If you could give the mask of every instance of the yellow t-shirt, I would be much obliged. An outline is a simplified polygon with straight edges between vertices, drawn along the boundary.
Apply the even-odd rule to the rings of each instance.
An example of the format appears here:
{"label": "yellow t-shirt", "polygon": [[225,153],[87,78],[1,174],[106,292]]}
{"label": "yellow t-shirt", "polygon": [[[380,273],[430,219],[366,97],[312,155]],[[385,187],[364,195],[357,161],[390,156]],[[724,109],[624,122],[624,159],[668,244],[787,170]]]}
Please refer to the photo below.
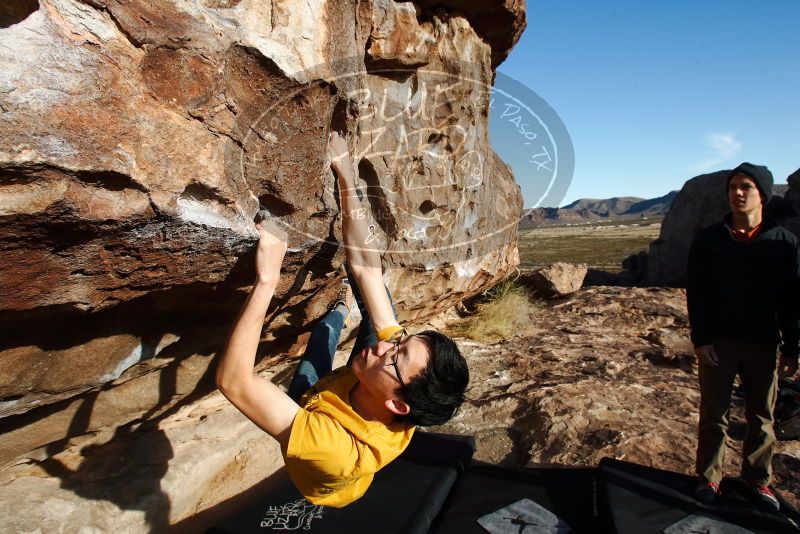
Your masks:
{"label": "yellow t-shirt", "polygon": [[371,483],[374,473],[395,459],[407,446],[413,434],[415,426],[399,423],[388,425],[379,422],[363,420],[355,411],[349,403],[350,393],[359,382],[349,367],[342,367],[325,376],[303,395],[300,404],[301,408],[294,419],[289,440],[283,454],[287,471],[298,490],[310,503],[334,507],[342,507],[360,498],[366,491]]}

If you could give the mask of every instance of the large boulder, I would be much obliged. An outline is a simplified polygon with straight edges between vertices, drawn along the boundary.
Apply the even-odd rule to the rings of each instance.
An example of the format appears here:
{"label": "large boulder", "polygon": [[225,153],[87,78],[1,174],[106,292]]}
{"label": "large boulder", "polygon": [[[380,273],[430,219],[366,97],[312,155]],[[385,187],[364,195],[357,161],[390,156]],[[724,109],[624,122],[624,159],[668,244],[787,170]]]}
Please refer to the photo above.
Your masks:
{"label": "large boulder", "polygon": [[[675,198],[669,210],[663,220],[659,237],[650,244],[647,260],[647,272],[641,284],[653,286],[685,287],[687,262],[689,251],[694,235],[700,230],[721,221],[730,210],[726,189],[726,182],[730,169],[698,176],[688,180]],[[784,185],[776,185],[773,192],[774,195],[766,207],[766,213],[791,229],[792,219],[796,213],[788,199],[796,193]],[[795,180],[794,191],[800,190],[800,184]]]}
{"label": "large boulder", "polygon": [[692,238],[698,231],[719,221],[729,210],[725,189],[725,182],[729,171],[725,170],[698,176],[687,181],[674,200],[663,221],[659,238],[650,245],[648,255],[648,272],[644,282],[649,285],[678,286],[685,285],[686,260]]}
{"label": "large boulder", "polygon": [[[213,388],[209,368],[253,279],[254,216],[262,209],[289,231],[289,251],[265,332],[261,368],[302,351],[302,334],[334,298],[338,266],[342,260],[340,217],[326,154],[327,133],[333,128],[346,132],[355,156],[376,248],[385,252],[386,282],[395,295],[401,321],[421,321],[504,278],[517,264],[516,229],[522,198],[510,170],[491,149],[488,133],[489,92],[496,64],[509,52],[525,25],[524,2],[484,2],[450,13],[443,4],[340,0],[261,2],[253,0],[43,0],[36,2],[13,0],[0,10],[0,279],[0,417],[5,425],[0,464],[77,435],[158,417],[188,404]],[[484,26],[494,15],[510,23],[502,33]]]}

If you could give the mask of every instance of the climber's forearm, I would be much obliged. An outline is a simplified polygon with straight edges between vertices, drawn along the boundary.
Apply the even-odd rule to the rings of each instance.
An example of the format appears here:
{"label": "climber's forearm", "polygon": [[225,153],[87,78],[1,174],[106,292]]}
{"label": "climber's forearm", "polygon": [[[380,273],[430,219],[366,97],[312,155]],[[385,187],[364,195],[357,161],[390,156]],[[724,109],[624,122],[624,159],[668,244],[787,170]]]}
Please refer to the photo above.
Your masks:
{"label": "climber's forearm", "polygon": [[370,242],[371,235],[369,229],[367,211],[360,201],[355,184],[355,171],[349,155],[345,155],[333,168],[337,176],[340,196],[342,215],[342,228],[344,245],[347,261],[352,271],[365,267],[381,269],[381,259],[374,243]]}
{"label": "climber's forearm", "polygon": [[257,282],[253,287],[236,321],[217,369],[216,375],[218,387],[223,391],[231,391],[245,383],[253,376],[256,354],[266,313],[276,288],[276,283],[263,283]]}
{"label": "climber's forearm", "polygon": [[348,156],[346,161],[334,167],[338,177],[342,214],[342,232],[349,270],[359,288],[371,321],[376,332],[390,326],[396,325],[397,321],[394,314],[384,286],[381,258],[375,243],[368,243],[369,231],[366,209],[362,207],[355,188],[354,171]]}
{"label": "climber's forearm", "polygon": [[222,391],[232,391],[252,378],[256,353],[265,316],[280,279],[280,272],[287,246],[285,232],[273,222],[263,221],[255,226],[259,234],[259,240],[256,250],[255,265],[256,277],[255,282],[236,321],[217,369],[217,381]]}
{"label": "climber's forearm", "polygon": [[345,141],[337,132],[331,132],[330,147],[332,158],[331,166],[337,176],[342,214],[342,227],[343,239],[349,271],[359,288],[364,303],[376,332],[397,324],[384,284],[382,264],[377,242],[369,229],[367,209],[360,203],[355,184],[355,169]]}

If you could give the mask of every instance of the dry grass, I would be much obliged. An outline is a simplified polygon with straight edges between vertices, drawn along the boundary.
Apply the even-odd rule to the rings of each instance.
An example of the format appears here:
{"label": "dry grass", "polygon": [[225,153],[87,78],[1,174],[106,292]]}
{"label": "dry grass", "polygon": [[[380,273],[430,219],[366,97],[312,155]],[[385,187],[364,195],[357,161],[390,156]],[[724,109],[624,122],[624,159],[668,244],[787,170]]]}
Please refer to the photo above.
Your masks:
{"label": "dry grass", "polygon": [[517,277],[512,277],[500,282],[491,288],[485,291],[474,306],[474,312],[459,323],[451,326],[450,329],[453,334],[483,342],[497,341],[525,331],[532,323],[531,319],[536,313],[538,306],[532,300],[526,289],[518,282]]}

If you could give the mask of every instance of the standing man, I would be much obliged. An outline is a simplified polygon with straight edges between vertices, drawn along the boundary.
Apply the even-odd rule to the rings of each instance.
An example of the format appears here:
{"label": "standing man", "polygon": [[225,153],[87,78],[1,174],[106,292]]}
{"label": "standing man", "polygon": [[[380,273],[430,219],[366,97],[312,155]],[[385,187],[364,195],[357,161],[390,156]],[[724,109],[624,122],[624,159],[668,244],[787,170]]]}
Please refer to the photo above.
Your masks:
{"label": "standing man", "polygon": [[755,498],[775,510],[779,510],[779,502],[769,487],[772,471],[771,462],[774,450],[773,411],[776,398],[777,374],[787,377],[797,372],[800,334],[799,304],[792,297],[800,283],[800,254],[796,237],[763,214],[763,207],[772,196],[773,176],[765,166],[743,163],[728,175],[727,192],[731,211],[724,221],[699,232],[692,243],[688,263],[687,299],[692,341],[698,361],[701,398],[696,468],[699,479],[694,496],[706,505],[712,503],[719,494],[729,418],[730,399],[735,378],[739,374],[745,397],[747,426],[743,448],[742,477],[752,489]]}
{"label": "standing man", "polygon": [[[376,472],[400,455],[410,441],[416,425],[431,426],[448,422],[462,402],[469,381],[467,363],[451,338],[432,330],[409,336],[396,320],[390,295],[384,285],[381,258],[377,250],[365,247],[368,229],[356,189],[354,168],[344,139],[334,132],[330,141],[332,167],[337,176],[341,203],[343,239],[347,258],[349,282],[344,285],[334,306],[314,327],[308,345],[287,394],[269,380],[254,374],[254,362],[266,313],[278,281],[286,246],[284,233],[263,223],[258,225],[260,239],[256,256],[257,279],[235,324],[217,370],[217,384],[221,392],[248,418],[279,442],[288,474],[302,495],[314,504],[341,508],[364,495]],[[356,298],[363,317],[349,364],[334,371],[330,370],[342,327],[348,314],[350,294]]]}

